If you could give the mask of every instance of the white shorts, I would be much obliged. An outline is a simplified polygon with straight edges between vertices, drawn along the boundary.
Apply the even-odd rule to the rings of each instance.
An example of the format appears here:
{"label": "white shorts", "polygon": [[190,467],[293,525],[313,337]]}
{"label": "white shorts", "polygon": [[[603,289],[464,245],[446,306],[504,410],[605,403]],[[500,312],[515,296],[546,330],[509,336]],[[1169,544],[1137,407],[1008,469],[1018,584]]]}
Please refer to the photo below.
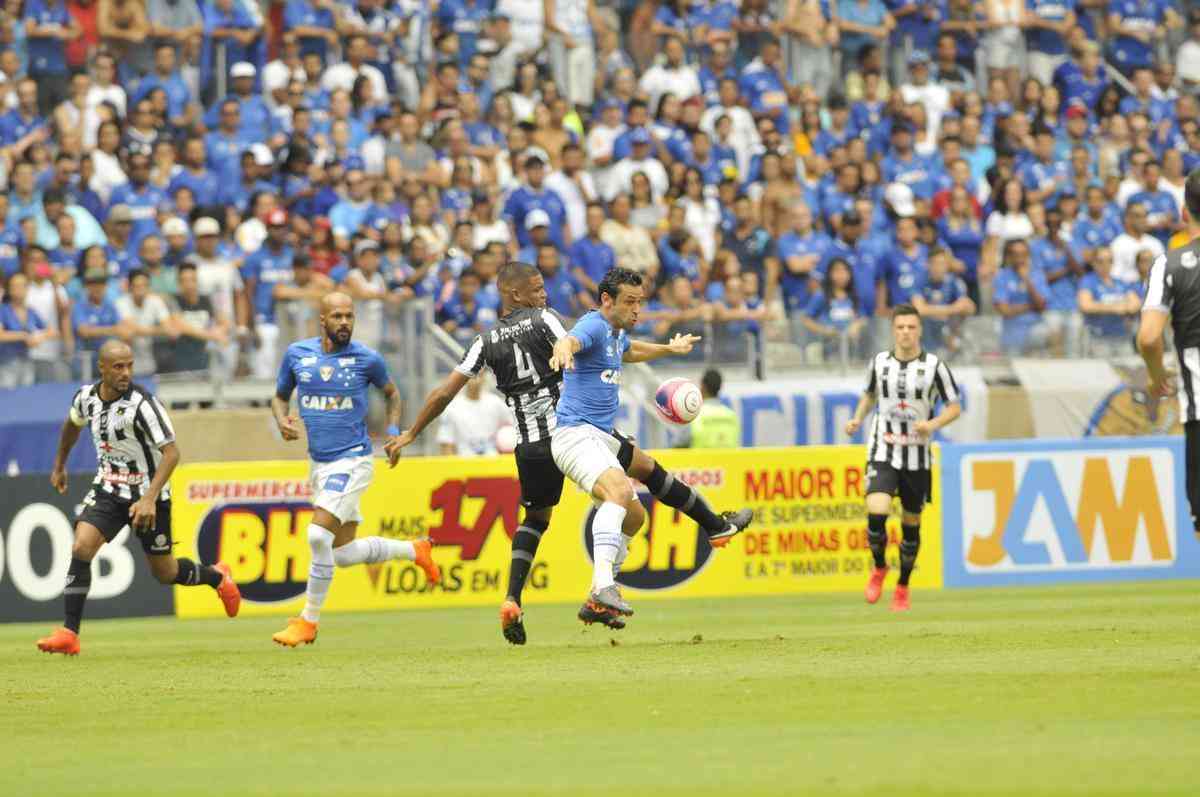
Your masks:
{"label": "white shorts", "polygon": [[341,459],[326,463],[312,462],[310,479],[313,493],[313,506],[328,511],[341,523],[359,522],[363,519],[360,509],[360,498],[370,484],[374,467],[373,456],[361,456]]}
{"label": "white shorts", "polygon": [[585,425],[558,427],[551,434],[551,453],[554,463],[566,477],[590,494],[601,475],[610,468],[623,472],[617,456],[622,444],[616,437],[593,426]]}

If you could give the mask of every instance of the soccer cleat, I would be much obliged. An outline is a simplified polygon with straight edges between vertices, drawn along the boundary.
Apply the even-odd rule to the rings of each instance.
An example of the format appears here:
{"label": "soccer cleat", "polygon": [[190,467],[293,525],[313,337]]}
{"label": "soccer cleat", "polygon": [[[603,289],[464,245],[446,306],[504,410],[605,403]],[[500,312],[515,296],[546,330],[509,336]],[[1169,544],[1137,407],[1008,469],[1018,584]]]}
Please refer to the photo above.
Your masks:
{"label": "soccer cleat", "polygon": [[289,618],[287,628],[273,635],[272,640],[279,644],[290,647],[295,647],[301,643],[310,644],[316,640],[318,627],[316,623],[311,623],[299,617]]}
{"label": "soccer cleat", "polygon": [[439,583],[441,579],[441,572],[439,567],[433,560],[431,555],[432,545],[430,539],[418,539],[413,542],[415,553],[414,561],[425,573],[429,582],[433,584]]}
{"label": "soccer cleat", "polygon": [[623,599],[617,586],[613,584],[600,590],[591,592],[587,603],[610,610],[622,615],[630,616],[634,614],[633,608]]}
{"label": "soccer cleat", "polygon": [[229,565],[225,563],[220,562],[212,567],[223,575],[223,579],[216,589],[218,595],[224,605],[225,611],[228,617],[236,617],[240,607],[241,598],[240,591],[233,579]]}
{"label": "soccer cleat", "polygon": [[888,567],[875,568],[872,572],[865,591],[865,596],[868,603],[873,604],[877,602],[881,595],[885,578],[888,572]]}
{"label": "soccer cleat", "polygon": [[719,532],[708,537],[709,545],[717,548],[726,546],[731,538],[745,529],[750,523],[753,518],[753,511],[747,508],[736,512],[720,512],[720,517],[726,521],[726,527]]}
{"label": "soccer cleat", "polygon": [[901,585],[897,585],[894,593],[890,611],[899,612],[907,611],[911,609],[909,590],[907,586]]}
{"label": "soccer cleat", "polygon": [[514,645],[524,645],[527,639],[523,621],[523,613],[519,604],[512,600],[505,600],[500,609],[500,619],[503,637],[510,643]]}
{"label": "soccer cleat", "polygon": [[586,626],[595,623],[600,623],[615,631],[625,628],[626,624],[619,614],[612,610],[587,601],[581,607],[577,616]]}
{"label": "soccer cleat", "polygon": [[36,644],[39,650],[49,653],[58,653],[70,656],[78,655],[81,649],[78,634],[64,627],[60,627],[54,631],[47,637],[38,640]]}

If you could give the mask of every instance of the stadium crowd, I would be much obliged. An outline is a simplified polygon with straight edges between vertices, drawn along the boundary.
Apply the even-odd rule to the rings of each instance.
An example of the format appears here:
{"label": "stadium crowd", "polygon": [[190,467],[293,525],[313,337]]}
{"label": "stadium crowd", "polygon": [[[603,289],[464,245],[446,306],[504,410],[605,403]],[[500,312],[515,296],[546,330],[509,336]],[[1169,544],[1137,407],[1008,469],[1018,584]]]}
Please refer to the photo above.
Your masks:
{"label": "stadium crowd", "polygon": [[1003,352],[1067,355],[1124,350],[1152,259],[1181,231],[1183,178],[1200,163],[1200,14],[1186,3],[1161,0],[670,0],[262,0],[8,0],[0,17],[0,132],[0,387],[77,378],[81,363],[112,335],[133,342],[141,372],[203,371],[272,377],[288,334],[311,326],[314,298],[338,284],[358,301],[358,337],[369,346],[399,347],[392,312],[416,297],[432,297],[440,325],[462,341],[489,325],[499,308],[495,274],[507,258],[535,263],[544,275],[551,307],[572,318],[593,305],[596,282],[616,262],[649,275],[641,335],[661,339],[678,332],[716,329],[716,349],[736,350],[763,329],[829,357],[839,346],[864,351],[875,319],[896,303],[914,302],[927,318],[927,345],[955,352],[967,316],[995,317]]}

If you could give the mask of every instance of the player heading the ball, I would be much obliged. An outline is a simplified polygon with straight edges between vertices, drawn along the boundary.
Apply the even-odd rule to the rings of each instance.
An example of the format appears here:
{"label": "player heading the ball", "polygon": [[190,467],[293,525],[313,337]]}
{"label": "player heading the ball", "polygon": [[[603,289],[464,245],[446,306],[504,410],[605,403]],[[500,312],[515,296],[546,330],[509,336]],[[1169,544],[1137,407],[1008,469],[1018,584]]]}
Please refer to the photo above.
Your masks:
{"label": "player heading the ball", "polygon": [[414,560],[432,584],[440,581],[440,570],[432,560],[430,540],[401,541],[377,536],[355,539],[358,523],[363,519],[359,503],[371,480],[374,467],[371,444],[366,425],[368,386],[379,388],[387,399],[388,439],[384,447],[393,468],[401,455],[398,439],[402,399],[380,354],[352,338],[355,319],[353,299],[345,293],[334,292],[323,297],[320,308],[321,335],[289,345],[278,372],[276,393],[270,405],[282,437],[290,442],[299,438],[298,419],[289,414],[291,394],[298,391],[299,413],[307,434],[314,513],[307,531],[312,558],[306,591],[306,605],[300,617],[290,618],[285,629],[273,635],[274,642],[290,647],[315,641],[320,613],[337,567],[379,563],[393,559]]}

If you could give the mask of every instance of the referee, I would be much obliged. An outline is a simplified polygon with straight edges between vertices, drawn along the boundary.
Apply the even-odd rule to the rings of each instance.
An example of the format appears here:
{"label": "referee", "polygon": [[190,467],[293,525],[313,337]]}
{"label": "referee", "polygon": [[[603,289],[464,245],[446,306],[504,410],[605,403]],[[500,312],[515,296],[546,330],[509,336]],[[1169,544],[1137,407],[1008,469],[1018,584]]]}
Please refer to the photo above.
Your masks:
{"label": "referee", "polygon": [[[1148,369],[1151,395],[1157,397],[1179,396],[1181,420],[1184,424],[1186,447],[1186,488],[1195,532],[1200,539],[1200,400],[1200,263],[1200,243],[1196,221],[1200,219],[1200,168],[1189,173],[1184,189],[1185,208],[1189,242],[1158,257],[1151,268],[1136,343]],[[1179,384],[1165,368],[1163,334],[1169,316],[1179,365]]]}

